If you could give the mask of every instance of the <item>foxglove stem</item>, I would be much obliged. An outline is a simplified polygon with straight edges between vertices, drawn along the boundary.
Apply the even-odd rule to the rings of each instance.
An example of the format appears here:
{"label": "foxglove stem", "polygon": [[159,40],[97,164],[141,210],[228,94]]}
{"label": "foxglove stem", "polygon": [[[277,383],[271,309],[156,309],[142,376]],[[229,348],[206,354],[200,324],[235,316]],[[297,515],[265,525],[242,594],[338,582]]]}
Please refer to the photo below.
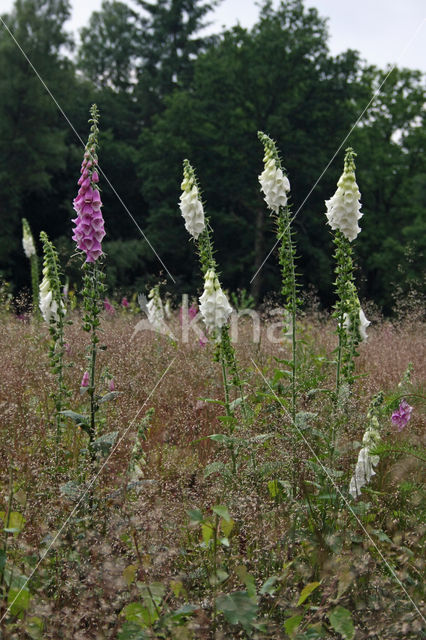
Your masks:
{"label": "foxglove stem", "polygon": [[85,314],[83,318],[83,329],[90,334],[90,342],[88,354],[88,359],[89,385],[87,389],[90,400],[89,440],[91,445],[95,439],[96,433],[96,413],[99,407],[95,395],[95,383],[96,363],[99,339],[98,334],[98,329],[100,324],[99,317],[102,309],[101,302],[104,299],[105,287],[103,283],[105,275],[99,267],[99,260],[92,262],[85,262],[83,266],[84,274],[84,286],[83,293]]}
{"label": "foxglove stem", "polygon": [[[234,350],[230,342],[228,326],[221,321],[230,313],[230,308],[225,296],[222,291],[216,275],[216,262],[214,258],[214,252],[211,226],[202,206],[200,191],[195,171],[188,160],[184,160],[183,167],[183,180],[182,184],[184,204],[185,202],[185,193],[192,193],[191,207],[183,206],[181,197],[181,212],[185,219],[187,229],[197,242],[201,270],[206,282],[216,293],[215,303],[218,307],[220,319],[219,326],[210,327],[212,336],[219,339],[219,351],[217,355],[222,365],[222,370],[227,375],[223,376],[225,397],[229,399],[230,386],[227,371],[231,374],[232,384],[238,388],[241,399],[241,407],[244,418],[247,418],[247,410],[245,404],[242,385],[239,374]],[[207,303],[211,302],[205,289],[203,296]],[[214,322],[216,326],[217,319],[215,312]],[[203,316],[202,305],[199,307]],[[229,401],[225,401],[229,409]]]}
{"label": "foxglove stem", "polygon": [[[353,383],[354,359],[358,354],[356,350],[357,346],[360,341],[359,326],[359,303],[354,283],[352,249],[348,240],[341,231],[336,231],[334,237],[336,249],[334,256],[336,260],[336,292],[338,297],[333,315],[337,322],[338,345],[337,350],[336,381],[336,398],[338,398],[343,378],[349,384]],[[345,327],[345,318],[349,319],[349,327]]]}
{"label": "foxglove stem", "polygon": [[65,351],[64,330],[65,317],[66,311],[62,296],[62,287],[58,256],[55,248],[45,232],[41,232],[40,239],[43,245],[44,256],[43,281],[48,289],[47,300],[43,301],[40,295],[41,304],[45,318],[49,325],[49,330],[52,340],[49,352],[50,363],[52,370],[57,375],[57,389],[52,395],[54,400],[56,413],[56,444],[58,448],[62,432],[62,416],[63,402],[69,393],[64,381],[64,355]]}
{"label": "foxglove stem", "polygon": [[28,222],[25,217],[22,220],[23,234],[22,243],[26,257],[30,260],[31,278],[32,291],[33,311],[36,318],[40,318],[39,307],[39,278],[38,261],[34,239]]}
{"label": "foxglove stem", "polygon": [[262,132],[258,132],[258,137],[264,147],[264,171],[259,177],[261,188],[265,196],[265,200],[275,220],[277,238],[280,243],[279,248],[279,261],[281,268],[282,287],[281,291],[284,297],[286,309],[290,312],[292,321],[292,342],[291,413],[293,423],[295,422],[297,407],[297,339],[296,326],[297,310],[300,303],[297,292],[298,290],[295,269],[295,246],[292,238],[291,219],[287,195],[290,190],[290,183],[284,172],[276,143],[268,136]]}

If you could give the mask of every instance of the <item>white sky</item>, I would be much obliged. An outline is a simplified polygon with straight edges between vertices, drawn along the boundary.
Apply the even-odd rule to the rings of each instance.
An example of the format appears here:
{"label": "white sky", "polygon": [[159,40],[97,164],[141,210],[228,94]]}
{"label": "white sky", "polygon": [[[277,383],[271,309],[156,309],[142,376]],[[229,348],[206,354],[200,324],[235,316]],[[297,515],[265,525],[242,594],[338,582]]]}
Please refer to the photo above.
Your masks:
{"label": "white sky", "polygon": [[[317,8],[321,16],[329,18],[329,29],[330,35],[329,44],[332,54],[337,54],[348,48],[358,49],[366,60],[381,67],[395,63],[399,66],[418,68],[426,72],[426,0],[305,0],[305,5]],[[218,31],[222,26],[231,27],[239,21],[243,27],[251,27],[257,18],[260,11],[255,0],[222,0],[221,4],[209,18],[214,22],[213,31]],[[86,23],[92,11],[100,9],[101,0],[72,0],[73,10],[72,20],[68,24],[68,28],[75,31]],[[0,13],[8,12],[13,5],[13,0],[0,0]],[[279,0],[274,0],[275,7]]]}

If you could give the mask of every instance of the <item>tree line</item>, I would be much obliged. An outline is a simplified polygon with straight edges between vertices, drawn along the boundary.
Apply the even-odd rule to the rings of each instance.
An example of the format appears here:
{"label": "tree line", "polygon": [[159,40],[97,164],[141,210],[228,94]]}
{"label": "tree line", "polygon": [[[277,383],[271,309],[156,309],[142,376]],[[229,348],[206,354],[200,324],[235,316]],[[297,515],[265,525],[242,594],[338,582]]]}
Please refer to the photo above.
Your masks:
{"label": "tree line", "polygon": [[203,0],[135,0],[131,3],[105,0],[76,38],[66,31],[71,6],[68,0],[17,0],[11,14],[3,15],[0,36],[0,278],[11,281],[16,292],[28,285],[29,275],[21,244],[21,218],[26,216],[36,237],[44,229],[56,244],[72,284],[80,282],[79,261],[72,257],[71,235],[72,201],[76,194],[82,141],[87,137],[88,106],[96,101],[101,112],[100,165],[108,180],[101,178],[106,235],[104,246],[108,255],[107,280],[112,292],[144,291],[146,285],[168,277],[152,246],[176,281],[166,287],[173,292],[194,291],[201,284],[178,208],[183,159],[188,157],[197,170],[204,200],[212,222],[224,286],[230,290],[249,289],[257,301],[279,289],[279,267],[272,255],[251,284],[250,280],[274,244],[273,227],[260,193],[257,178],[262,169],[262,149],[256,131],[265,131],[277,141],[290,179],[300,278],[304,291],[313,291],[325,306],[332,304],[333,262],[331,236],[325,221],[324,200],[334,195],[346,146],[356,150],[357,175],[364,215],[356,248],[360,297],[374,301],[388,313],[397,299],[421,288],[426,235],[425,84],[422,72],[406,68],[380,69],[363,60],[354,49],[333,57],[329,52],[327,20],[301,0],[283,0],[275,9],[269,0],[262,3],[256,23],[249,30],[239,26],[207,36],[205,27],[217,3]]}

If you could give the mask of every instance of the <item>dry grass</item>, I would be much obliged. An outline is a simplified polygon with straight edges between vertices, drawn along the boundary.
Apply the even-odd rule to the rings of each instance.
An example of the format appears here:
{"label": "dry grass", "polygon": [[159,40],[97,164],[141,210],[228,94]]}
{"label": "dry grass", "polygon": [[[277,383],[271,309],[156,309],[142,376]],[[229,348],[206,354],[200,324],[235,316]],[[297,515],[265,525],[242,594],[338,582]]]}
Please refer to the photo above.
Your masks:
{"label": "dry grass", "polygon": [[[399,627],[387,609],[398,588],[388,577],[374,605],[371,594],[378,574],[376,558],[370,558],[368,541],[362,540],[353,549],[357,562],[348,560],[351,546],[346,540],[337,556],[315,538],[297,539],[297,523],[289,521],[290,513],[301,518],[306,509],[287,508],[283,497],[272,500],[266,485],[271,478],[291,479],[295,463],[302,481],[312,481],[312,469],[303,462],[312,457],[304,442],[295,442],[289,421],[272,396],[264,398],[268,391],[252,363],[252,358],[270,380],[277,365],[274,357],[289,358],[289,344],[271,345],[266,340],[267,323],[263,323],[261,345],[250,343],[251,327],[247,322],[236,348],[254,417],[244,436],[276,432],[275,438],[243,457],[239,482],[223,481],[217,474],[205,479],[202,472],[209,462],[228,459],[206,436],[224,430],[217,418],[224,412],[220,406],[205,402],[204,398],[223,399],[220,366],[212,360],[213,347],[171,342],[168,338],[143,331],[131,339],[138,318],[129,313],[103,317],[102,342],[108,347],[100,354],[98,372],[112,376],[120,395],[102,411],[103,431],[126,434],[98,479],[91,510],[87,504],[65,527],[54,549],[40,565],[31,587],[34,594],[29,611],[21,623],[0,626],[4,638],[116,638],[123,621],[119,614],[125,604],[139,599],[136,583],[127,585],[122,572],[130,565],[136,565],[138,582],[178,580],[190,603],[205,597],[205,574],[197,575],[197,565],[202,566],[198,532],[188,527],[187,509],[198,507],[206,512],[216,503],[226,504],[236,524],[231,554],[226,562],[231,576],[227,590],[242,588],[231,569],[243,563],[258,581],[281,572],[286,558],[295,560],[289,582],[271,609],[291,610],[295,597],[305,583],[317,578],[324,579],[324,598],[337,590],[336,573],[344,564],[367,587],[364,601],[360,595],[357,638],[417,638],[417,616],[406,613]],[[23,532],[14,543],[16,563],[27,576],[50,539],[71,513],[75,503],[62,495],[59,487],[67,481],[80,479],[91,472],[81,464],[80,449],[85,446],[85,435],[71,424],[65,426],[58,469],[52,439],[54,416],[49,393],[55,387],[47,356],[49,336],[44,326],[6,314],[0,317],[0,360],[3,374],[0,389],[0,503],[6,507],[10,467],[20,488],[20,510],[25,512],[26,524]],[[418,394],[426,372],[424,326],[418,317],[396,323],[379,319],[369,330],[370,340],[361,346],[356,370],[362,377],[356,382],[354,399],[340,425],[340,468],[347,474],[357,458],[352,442],[361,439],[365,424],[365,412],[372,395],[381,390],[392,395],[409,363],[413,364],[413,391]],[[311,386],[333,387],[334,368],[328,362],[336,342],[330,318],[316,313],[302,319],[305,370],[300,409],[318,413],[314,428],[325,430],[332,413],[325,394],[309,395]],[[71,348],[67,358],[66,381],[71,394],[68,407],[79,412],[85,405],[78,386],[86,367],[85,353],[87,341],[76,312],[65,336]],[[126,492],[128,465],[137,427],[149,406],[155,409],[146,448],[145,483],[140,492]],[[406,481],[417,485],[422,474],[419,460],[401,455],[382,464],[375,487],[384,493]],[[167,638],[245,637],[238,631],[217,628],[214,636],[205,608],[201,606],[192,623],[185,626],[185,636],[177,629]],[[414,414],[407,430],[397,435],[388,422],[384,434],[390,442],[420,444],[425,421],[420,400],[413,397]],[[376,526],[396,535],[401,526],[401,516],[391,517],[373,494]],[[407,515],[403,545],[415,549],[419,539],[413,518]],[[43,635],[27,635],[31,615],[43,620]],[[287,637],[271,616],[269,631],[254,637]],[[376,608],[376,632],[369,635],[368,618]],[[170,368],[150,398],[153,389],[171,362]],[[405,572],[404,561],[391,559]],[[307,433],[316,448],[318,437]]]}

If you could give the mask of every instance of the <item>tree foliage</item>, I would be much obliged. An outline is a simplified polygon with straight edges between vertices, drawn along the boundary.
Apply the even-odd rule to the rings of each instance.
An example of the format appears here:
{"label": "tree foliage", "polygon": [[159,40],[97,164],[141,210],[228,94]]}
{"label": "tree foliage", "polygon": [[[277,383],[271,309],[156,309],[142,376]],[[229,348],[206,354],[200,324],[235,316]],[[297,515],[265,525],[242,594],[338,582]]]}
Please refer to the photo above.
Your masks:
{"label": "tree foliage", "polygon": [[[262,166],[262,151],[256,136],[258,129],[267,132],[278,142],[289,177],[302,285],[318,292],[323,303],[331,305],[332,259],[331,236],[325,223],[324,203],[335,191],[344,148],[350,144],[357,151],[357,178],[361,189],[364,217],[356,252],[361,294],[390,311],[394,296],[420,289],[419,278],[424,262],[425,159],[424,75],[409,69],[380,70],[361,61],[358,52],[349,50],[336,57],[329,54],[326,20],[299,0],[284,0],[275,8],[269,0],[260,5],[258,21],[250,30],[237,27],[208,37],[203,29],[216,3],[203,0],[138,0],[131,5],[113,0],[106,0],[81,31],[75,66],[67,55],[73,44],[63,26],[69,15],[68,0],[18,0],[6,23],[80,135],[85,130],[87,106],[96,99],[102,117],[101,166],[106,175],[103,198],[113,286],[125,289],[159,277],[162,267],[134,223],[142,229],[176,280],[176,292],[196,286],[193,254],[177,207],[183,158],[190,158],[198,173],[205,203],[214,225],[224,287],[250,289],[259,300],[266,293],[280,290],[277,260],[270,256],[250,286],[250,280],[274,244],[272,226],[256,182]],[[78,175],[79,142],[5,28],[0,29],[0,182],[3,232],[0,244],[0,269],[20,287],[26,280],[19,249],[20,217],[27,217],[36,233],[43,227],[65,252],[70,249],[71,204]],[[368,109],[363,113],[375,91],[377,95]],[[131,269],[124,263],[131,252]]]}

